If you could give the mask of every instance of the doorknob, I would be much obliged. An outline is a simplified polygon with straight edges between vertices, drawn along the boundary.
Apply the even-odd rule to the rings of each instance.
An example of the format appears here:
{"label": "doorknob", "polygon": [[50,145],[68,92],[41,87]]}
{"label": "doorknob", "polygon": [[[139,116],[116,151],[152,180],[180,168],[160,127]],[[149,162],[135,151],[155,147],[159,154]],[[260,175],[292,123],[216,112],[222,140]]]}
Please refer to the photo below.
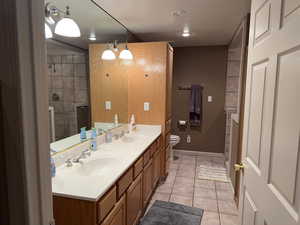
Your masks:
{"label": "doorknob", "polygon": [[235,171],[238,172],[242,170],[244,170],[245,166],[243,163],[239,163],[241,164],[235,164],[234,167]]}

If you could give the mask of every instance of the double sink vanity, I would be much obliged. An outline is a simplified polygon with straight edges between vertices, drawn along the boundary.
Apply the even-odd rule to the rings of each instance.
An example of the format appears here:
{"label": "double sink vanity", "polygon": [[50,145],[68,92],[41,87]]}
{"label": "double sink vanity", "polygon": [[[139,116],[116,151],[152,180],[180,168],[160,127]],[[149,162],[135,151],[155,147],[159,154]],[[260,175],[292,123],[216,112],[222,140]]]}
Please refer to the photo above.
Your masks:
{"label": "double sink vanity", "polygon": [[95,225],[99,224],[104,225],[135,225],[146,209],[152,194],[158,183],[165,175],[165,171],[163,171],[165,160],[169,158],[169,150],[164,148],[161,126],[151,125],[137,125],[135,130],[112,142],[99,145],[97,151],[92,151],[87,154],[82,155],[80,159],[75,162],[63,164],[57,168],[56,175],[52,180],[54,217],[57,225]]}

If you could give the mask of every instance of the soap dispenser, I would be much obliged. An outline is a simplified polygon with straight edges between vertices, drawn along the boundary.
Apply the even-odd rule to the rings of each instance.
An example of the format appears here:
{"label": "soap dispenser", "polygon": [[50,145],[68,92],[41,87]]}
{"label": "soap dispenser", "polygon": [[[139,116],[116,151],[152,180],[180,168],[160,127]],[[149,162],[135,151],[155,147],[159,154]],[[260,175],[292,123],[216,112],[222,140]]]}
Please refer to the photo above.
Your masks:
{"label": "soap dispenser", "polygon": [[82,127],[80,130],[80,140],[83,141],[87,139],[86,131],[86,127]]}
{"label": "soap dispenser", "polygon": [[90,145],[91,149],[91,150],[96,151],[97,149],[97,132],[96,128],[92,128],[91,141]]}
{"label": "soap dispenser", "polygon": [[132,114],[129,125],[129,130],[130,134],[134,129],[135,127],[135,118],[134,114]]}

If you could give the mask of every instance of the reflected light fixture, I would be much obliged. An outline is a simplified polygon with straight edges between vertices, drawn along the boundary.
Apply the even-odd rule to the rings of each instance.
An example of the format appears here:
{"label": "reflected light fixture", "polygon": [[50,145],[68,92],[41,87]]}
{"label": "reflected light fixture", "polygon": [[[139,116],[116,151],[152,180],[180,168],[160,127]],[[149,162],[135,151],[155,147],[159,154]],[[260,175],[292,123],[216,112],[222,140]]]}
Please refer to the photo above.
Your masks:
{"label": "reflected light fixture", "polygon": [[182,34],[183,37],[189,37],[190,35],[189,31],[184,31]]}
{"label": "reflected light fixture", "polygon": [[111,50],[109,44],[107,49],[103,51],[102,56],[101,55],[102,60],[112,60],[116,59],[116,57],[115,53]]}
{"label": "reflected light fixture", "polygon": [[52,38],[53,36],[53,34],[48,24],[46,22],[45,24],[45,38],[48,39]]}
{"label": "reflected light fixture", "polygon": [[131,52],[128,48],[127,44],[126,42],[125,48],[126,49],[122,50],[119,56],[120,59],[131,60],[133,59],[133,56]]}
{"label": "reflected light fixture", "polygon": [[70,18],[70,9],[68,5],[66,8],[65,17],[58,21],[56,25],[55,30],[54,32],[59,35],[67,37],[80,37],[81,35],[80,30],[77,24],[74,20]]}

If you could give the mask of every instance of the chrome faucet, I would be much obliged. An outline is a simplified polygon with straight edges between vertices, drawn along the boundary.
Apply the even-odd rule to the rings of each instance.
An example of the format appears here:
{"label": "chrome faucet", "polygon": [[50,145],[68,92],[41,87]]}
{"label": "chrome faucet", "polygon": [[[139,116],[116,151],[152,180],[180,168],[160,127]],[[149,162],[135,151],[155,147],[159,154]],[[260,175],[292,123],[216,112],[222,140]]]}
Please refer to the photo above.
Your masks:
{"label": "chrome faucet", "polygon": [[66,167],[72,167],[73,165],[71,159],[70,158],[65,161],[66,165]]}
{"label": "chrome faucet", "polygon": [[80,153],[80,155],[72,160],[73,163],[80,163],[81,161],[79,160],[84,159],[87,157],[85,156],[90,156],[91,155],[91,151],[88,149],[84,150],[84,151]]}

